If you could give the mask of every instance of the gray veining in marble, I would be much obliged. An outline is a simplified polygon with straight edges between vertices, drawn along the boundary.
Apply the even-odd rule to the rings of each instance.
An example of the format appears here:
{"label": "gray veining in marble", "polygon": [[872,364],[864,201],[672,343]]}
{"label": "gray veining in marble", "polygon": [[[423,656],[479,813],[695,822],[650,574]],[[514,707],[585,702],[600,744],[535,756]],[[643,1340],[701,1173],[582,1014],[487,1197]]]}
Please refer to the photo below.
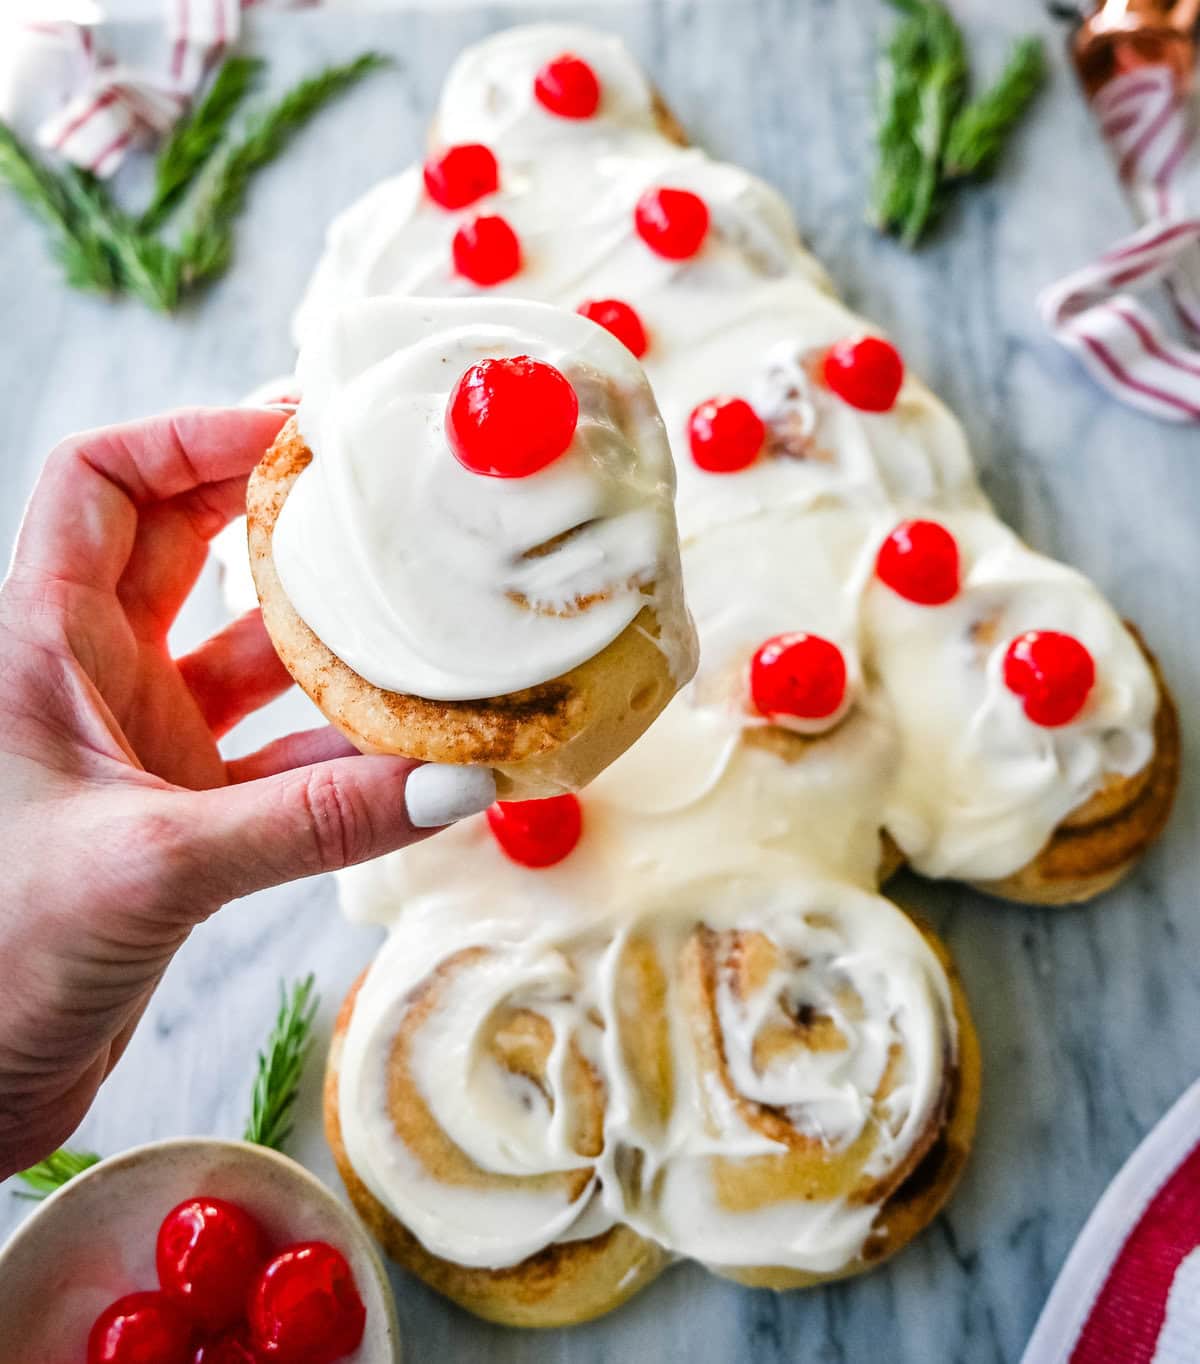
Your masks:
{"label": "gray veining in marble", "polygon": [[[1033,543],[1090,571],[1158,649],[1190,735],[1200,732],[1200,617],[1195,586],[1200,515],[1200,436],[1128,413],[1101,396],[1043,333],[1032,306],[1037,289],[1106,244],[1129,224],[1126,210],[1065,68],[999,181],[953,209],[945,232],[916,257],[878,240],[862,223],[874,54],[889,10],[871,0],[597,4],[581,12],[626,33],[697,140],[777,182],[846,297],[894,333],[910,361],[963,417],[995,501]],[[737,1289],[690,1267],[674,1271],[613,1318],[575,1332],[530,1336],[484,1326],[397,1274],[399,1309],[410,1361],[661,1360],[1010,1364],[1018,1359],[1051,1282],[1090,1207],[1134,1145],[1195,1075],[1200,1056],[1200,926],[1197,786],[1190,769],[1170,834],[1120,891],[1086,912],[1005,908],[957,887],[904,886],[948,935],[982,1033],[987,1090],[976,1154],[952,1210],[892,1266],[851,1284],[789,1297]],[[187,402],[226,402],[291,364],[286,317],[316,256],[325,220],[382,174],[415,156],[446,67],[461,44],[512,18],[514,8],[434,8],[436,13],[263,15],[250,26],[250,45],[270,53],[276,82],[372,44],[393,52],[398,65],[323,119],[255,189],[231,277],[174,321],[66,293],[43,252],[40,233],[0,195],[0,544],[8,544],[41,457],[65,431]],[[196,933],[172,967],[134,1042],[77,1138],[103,1152],[174,1133],[236,1133],[245,1109],[254,1049],[270,1020],[277,977],[318,972],[324,1036],[342,992],[373,952],[374,933],[341,924],[324,879],[236,904]],[[986,6],[969,6],[974,49],[993,70],[1011,33],[1043,22],[1035,5]],[[331,1177],[317,1119],[318,1067],[312,1068],[295,1152]],[[212,578],[205,579],[182,627],[190,639],[222,620]],[[0,1236],[17,1224],[27,1207],[0,1190]],[[248,747],[270,726],[270,717],[237,740]]]}

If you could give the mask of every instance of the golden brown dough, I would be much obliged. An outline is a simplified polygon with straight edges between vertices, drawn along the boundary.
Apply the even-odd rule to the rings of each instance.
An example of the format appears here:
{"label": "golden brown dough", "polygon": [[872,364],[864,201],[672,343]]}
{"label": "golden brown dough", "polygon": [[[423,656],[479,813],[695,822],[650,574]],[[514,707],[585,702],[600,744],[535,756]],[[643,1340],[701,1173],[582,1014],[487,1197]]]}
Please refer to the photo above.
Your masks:
{"label": "golden brown dough", "polygon": [[366,1187],[350,1163],[343,1140],[339,1113],[338,1080],[341,1052],[361,978],[346,997],[336,1021],[327,1064],[324,1091],[325,1132],[351,1202],[389,1258],[456,1303],[479,1316],[505,1325],[527,1327],[558,1327],[583,1323],[618,1307],[656,1278],[670,1262],[662,1249],[621,1225],[593,1239],[554,1244],[518,1265],[494,1270],[464,1267],[432,1255]]}

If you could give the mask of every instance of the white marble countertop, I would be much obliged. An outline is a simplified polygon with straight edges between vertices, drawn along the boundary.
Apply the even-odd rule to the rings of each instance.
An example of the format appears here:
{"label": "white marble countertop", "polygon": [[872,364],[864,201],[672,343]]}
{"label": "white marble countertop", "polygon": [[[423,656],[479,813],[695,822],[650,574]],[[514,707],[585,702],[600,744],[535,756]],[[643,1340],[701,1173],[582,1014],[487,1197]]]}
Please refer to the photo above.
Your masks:
{"label": "white marble countertop", "polygon": [[[1186,734],[1200,733],[1200,624],[1194,575],[1200,508],[1200,439],[1126,412],[1098,393],[1043,332],[1032,305],[1037,290],[1125,230],[1128,214],[1065,68],[1000,180],[952,209],[945,232],[916,257],[878,240],[862,223],[874,56],[888,7],[863,0],[778,0],[596,4],[580,11],[626,33],[697,140],[768,175],[792,201],[804,231],[848,298],[895,334],[910,361],[963,416],[995,501],[1033,543],[1088,570],[1150,639],[1177,694]],[[977,1152],[951,1211],[887,1269],[846,1285],[788,1297],[742,1290],[689,1267],[674,1271],[614,1317],[574,1332],[528,1336],[482,1325],[397,1274],[400,1317],[411,1361],[745,1360],[910,1364],[1016,1362],[1054,1276],[1089,1209],[1131,1149],[1200,1066],[1200,850],[1196,783],[1189,768],[1169,835],[1119,891],[1085,912],[997,906],[964,889],[910,882],[902,890],[945,931],[965,979],[983,1042],[986,1088]],[[0,546],[8,545],[41,458],[64,432],[186,402],[226,402],[291,365],[286,322],[331,214],[382,174],[415,156],[445,70],[459,46],[522,9],[456,7],[432,13],[263,15],[251,21],[249,43],[269,56],[277,83],[371,44],[393,52],[398,64],[320,120],[254,190],[230,277],[173,321],[65,292],[34,225],[0,194]],[[254,1053],[275,1008],[277,978],[318,973],[324,1038],[342,993],[373,952],[375,934],[340,922],[328,879],[236,903],[195,934],[170,970],[133,1043],[76,1139],[104,1153],[173,1134],[236,1134],[246,1107]],[[971,33],[982,62],[995,64],[1011,31],[1043,22],[1034,5],[972,7]],[[333,1176],[316,1117],[320,1065],[312,1066],[294,1151],[320,1174]],[[221,609],[209,575],[183,623],[190,638],[220,623]],[[0,1191],[0,1238],[28,1207]],[[249,747],[278,714],[237,740]]]}

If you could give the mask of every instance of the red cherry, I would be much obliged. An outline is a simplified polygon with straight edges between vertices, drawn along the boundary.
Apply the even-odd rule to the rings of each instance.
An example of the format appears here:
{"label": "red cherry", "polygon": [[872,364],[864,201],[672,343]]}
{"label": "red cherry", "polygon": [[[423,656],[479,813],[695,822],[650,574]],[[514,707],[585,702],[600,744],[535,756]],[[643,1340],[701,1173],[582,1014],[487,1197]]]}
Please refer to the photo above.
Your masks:
{"label": "red cherry", "polygon": [[445,429],[451,450],[462,465],[473,472],[503,478],[525,477],[537,472],[565,453],[573,440],[578,418],[578,398],[567,378],[553,366],[525,355],[509,359],[486,359],[468,368],[454,385],[446,410]]}
{"label": "red cherry", "polygon": [[809,720],[825,719],[837,712],[845,699],[847,678],[845,662],[841,650],[833,643],[819,636],[803,633],[777,635],[765,642],[753,656],[750,673],[751,694],[756,709],[769,718],[792,716]]}
{"label": "red cherry", "polygon": [[258,1355],[254,1351],[250,1342],[248,1328],[243,1324],[234,1330],[209,1340],[199,1346],[192,1357],[191,1364],[260,1364]]}
{"label": "red cherry", "polygon": [[643,325],[637,313],[627,304],[617,299],[588,300],[579,306],[578,312],[606,329],[626,346],[636,358],[641,358],[646,352],[648,344]]}
{"label": "red cherry", "polygon": [[898,525],[883,543],[877,555],[876,572],[881,581],[906,600],[928,606],[944,604],[957,596],[960,583],[959,552],[953,536],[939,523],[923,520],[910,520]]}
{"label": "red cherry", "polygon": [[184,1309],[164,1293],[155,1291],[132,1293],[114,1302],[96,1320],[88,1337],[87,1364],[188,1364],[194,1326]]}
{"label": "red cherry", "polygon": [[869,412],[882,412],[892,409],[903,381],[904,367],[900,354],[890,343],[878,337],[867,337],[857,340],[841,340],[831,347],[824,357],[823,374],[825,385],[850,406]]}
{"label": "red cherry", "polygon": [[156,1247],[156,1265],[161,1289],[184,1305],[195,1320],[208,1331],[217,1331],[232,1325],[242,1314],[247,1288],[269,1252],[265,1235],[257,1220],[239,1206],[218,1198],[198,1197],[183,1202],[167,1214],[160,1227]]}
{"label": "red cherry", "polygon": [[1093,658],[1085,646],[1072,636],[1059,632],[1033,630],[1018,636],[1011,643],[1004,657],[1004,680],[1007,687],[1023,700],[1025,713],[1031,721],[1046,728],[1068,724],[1080,714],[1094,685],[1096,674]]}
{"label": "red cherry", "polygon": [[544,799],[497,803],[488,809],[487,817],[492,833],[507,856],[516,863],[533,868],[544,868],[560,862],[573,851],[582,834],[582,808],[577,796],[568,793]]}
{"label": "red cherry", "polygon": [[499,181],[498,165],[495,157],[488,147],[481,144],[468,143],[450,147],[436,156],[431,156],[424,164],[424,182],[430,198],[441,207],[452,210],[462,208],[497,190]]}
{"label": "red cherry", "polygon": [[363,1338],[366,1312],[345,1256],[328,1243],[318,1241],[295,1244],[274,1257],[261,1271],[248,1298],[248,1317],[253,1347],[261,1360],[287,1364],[330,1364],[356,1349]]}
{"label": "red cherry", "polygon": [[586,119],[595,114],[600,102],[600,84],[592,68],[582,59],[572,54],[565,53],[547,62],[537,73],[533,82],[536,99],[550,112],[563,118]]}
{"label": "red cherry", "polygon": [[753,408],[742,398],[718,396],[701,403],[692,412],[688,421],[688,437],[693,460],[700,468],[713,473],[735,472],[744,469],[756,459],[765,441],[765,427]]}
{"label": "red cherry", "polygon": [[657,188],[646,191],[636,203],[635,224],[638,233],[650,248],[663,257],[675,260],[687,259],[698,253],[706,237],[709,226],[709,211],[704,201],[692,192],[674,188]]}
{"label": "red cherry", "polygon": [[492,286],[514,276],[520,268],[521,254],[518,238],[505,219],[497,215],[481,215],[460,226],[453,239],[452,249],[455,268],[460,275],[481,286]]}

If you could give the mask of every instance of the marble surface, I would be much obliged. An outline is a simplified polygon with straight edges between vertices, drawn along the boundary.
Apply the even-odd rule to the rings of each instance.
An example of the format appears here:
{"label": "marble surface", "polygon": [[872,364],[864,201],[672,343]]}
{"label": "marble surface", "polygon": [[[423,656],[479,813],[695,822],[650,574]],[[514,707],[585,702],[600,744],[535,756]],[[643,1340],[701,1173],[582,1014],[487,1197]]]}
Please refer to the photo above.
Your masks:
{"label": "marble surface", "polygon": [[[866,0],[775,0],[597,4],[582,12],[626,33],[697,140],[773,179],[794,205],[803,230],[848,298],[895,334],[910,361],[963,416],[996,503],[1035,544],[1090,571],[1158,649],[1190,735],[1200,728],[1200,622],[1194,584],[1200,493],[1197,433],[1158,425],[1111,404],[1043,333],[1032,304],[1037,290],[1125,230],[1129,217],[1065,68],[999,181],[954,207],[942,234],[915,257],[879,240],[862,224],[874,56],[889,10]],[[740,1290],[690,1267],[674,1271],[613,1318],[573,1332],[528,1336],[482,1325],[397,1274],[395,1287],[410,1360],[509,1361],[630,1359],[849,1362],[1017,1361],[1057,1269],[1093,1203],[1128,1153],[1195,1074],[1200,1052],[1200,854],[1197,785],[1190,767],[1169,835],[1119,891],[1085,912],[1001,907],[959,887],[906,884],[902,891],[943,929],[960,964],[983,1039],[986,1091],[977,1151],[953,1208],[889,1268],[847,1285],[790,1297]],[[447,65],[460,45],[512,16],[513,7],[464,7],[430,13],[262,15],[251,24],[249,44],[269,55],[276,82],[371,44],[392,51],[398,64],[318,123],[255,189],[231,276],[174,321],[65,292],[32,224],[0,195],[0,411],[0,547],[8,544],[42,456],[65,431],[187,402],[226,402],[291,364],[286,321],[330,215],[381,175],[414,156]],[[317,971],[323,1037],[343,991],[373,953],[375,933],[340,922],[328,879],[238,902],[196,933],[172,966],[131,1047],[76,1139],[104,1153],[176,1133],[235,1135],[245,1114],[255,1047],[273,1015],[277,978]],[[982,66],[995,66],[1011,31],[1045,22],[1029,0],[1017,7],[971,5],[971,35]],[[316,1118],[320,1065],[312,1066],[294,1151],[318,1173],[333,1174]],[[216,626],[223,616],[210,573],[181,623],[181,644]],[[296,713],[293,699],[233,737],[247,748]],[[0,1191],[0,1239],[28,1206]]]}

